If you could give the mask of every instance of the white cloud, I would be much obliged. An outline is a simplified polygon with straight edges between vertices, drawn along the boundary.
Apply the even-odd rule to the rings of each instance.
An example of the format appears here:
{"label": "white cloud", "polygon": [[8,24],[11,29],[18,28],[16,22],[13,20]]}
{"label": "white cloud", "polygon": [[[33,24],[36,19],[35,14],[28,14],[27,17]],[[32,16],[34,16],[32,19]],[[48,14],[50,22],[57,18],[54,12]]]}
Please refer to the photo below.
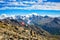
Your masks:
{"label": "white cloud", "polygon": [[27,9],[36,9],[41,10],[39,9],[46,10],[60,10],[60,4],[59,6],[60,3],[59,3],[47,2],[48,3],[44,3],[44,5],[33,5],[30,7],[24,8]]}
{"label": "white cloud", "polygon": [[[30,1],[17,2],[16,0],[13,0],[13,1],[14,2],[9,2],[6,4],[4,5],[8,5],[6,6],[1,8],[0,9],[0,10],[11,9],[18,9],[31,10],[37,10],[35,9],[40,10],[60,10],[60,3],[52,2],[42,2],[44,1],[48,1],[46,0],[38,0],[38,2],[32,1],[28,2]],[[15,7],[7,7],[10,6],[12,6],[15,5]],[[24,8],[22,7],[16,7],[19,6],[24,6]],[[5,2],[2,0],[0,0],[0,2]],[[12,1],[12,0],[9,0],[11,1]],[[25,4],[24,5],[24,3],[25,3]],[[31,5],[30,6],[30,4],[31,4]],[[43,5],[42,6],[42,4],[43,4]]]}
{"label": "white cloud", "polygon": [[43,0],[38,0],[38,4],[39,3],[43,2]]}
{"label": "white cloud", "polygon": [[[10,6],[14,6],[12,5],[16,6],[14,8],[20,6],[26,6],[26,7],[31,5],[23,4],[23,2],[7,2],[9,3],[5,5]],[[19,8],[20,8],[21,7],[19,7]]]}
{"label": "white cloud", "polygon": [[3,14],[0,15],[0,19],[4,19],[8,17],[11,19],[12,17],[14,20],[16,15],[8,15],[3,13]]}
{"label": "white cloud", "polygon": [[28,4],[28,3],[31,4],[35,4],[37,2],[33,1],[34,2],[30,1],[23,1],[23,3]]}
{"label": "white cloud", "polygon": [[17,1],[15,0],[8,0],[11,1]]}
{"label": "white cloud", "polygon": [[2,0],[0,0],[0,3],[4,3],[4,1]]}
{"label": "white cloud", "polygon": [[9,17],[5,14],[1,14],[3,15],[0,15],[0,19],[5,19],[3,18]]}
{"label": "white cloud", "polygon": [[32,15],[36,15],[36,16],[40,14],[34,13],[32,13]]}
{"label": "white cloud", "polygon": [[[60,17],[60,15],[48,15],[46,16],[53,17]],[[44,17],[45,16],[47,15],[40,15]]]}

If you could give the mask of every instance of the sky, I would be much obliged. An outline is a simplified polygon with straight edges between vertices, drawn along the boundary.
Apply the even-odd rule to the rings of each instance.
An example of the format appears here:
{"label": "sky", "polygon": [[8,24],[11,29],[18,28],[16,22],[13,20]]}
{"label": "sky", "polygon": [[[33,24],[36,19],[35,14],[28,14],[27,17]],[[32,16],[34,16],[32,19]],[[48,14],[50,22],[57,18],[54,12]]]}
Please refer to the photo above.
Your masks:
{"label": "sky", "polygon": [[0,0],[0,15],[4,14],[11,15],[23,15],[35,13],[42,15],[49,15],[56,16],[60,16],[60,0]]}

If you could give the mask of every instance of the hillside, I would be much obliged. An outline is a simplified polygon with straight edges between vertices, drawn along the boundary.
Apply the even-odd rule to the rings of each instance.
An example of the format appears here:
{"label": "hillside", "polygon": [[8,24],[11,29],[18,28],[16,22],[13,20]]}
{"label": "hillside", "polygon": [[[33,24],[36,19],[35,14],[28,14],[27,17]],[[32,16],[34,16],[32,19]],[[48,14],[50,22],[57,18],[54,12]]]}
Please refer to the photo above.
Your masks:
{"label": "hillside", "polygon": [[27,25],[29,24],[21,25],[22,24],[17,21],[13,19],[2,19],[4,20],[0,20],[0,40],[59,40],[60,38],[59,37],[55,37],[54,35],[54,37],[49,34],[49,33],[44,30],[33,25]]}
{"label": "hillside", "polygon": [[42,24],[42,28],[47,31],[54,35],[60,35],[60,19],[58,18],[54,18],[52,21],[44,24]]}
{"label": "hillside", "polygon": [[[29,29],[24,26],[18,25],[20,26],[16,25],[12,25],[11,23],[13,23],[17,21],[13,21],[13,22],[9,20],[10,21],[5,20],[4,21],[0,21],[0,40],[43,40],[47,39],[45,37],[38,34],[34,31],[30,29]],[[18,23],[14,23],[16,24]],[[43,39],[43,38],[44,38],[45,39]]]}

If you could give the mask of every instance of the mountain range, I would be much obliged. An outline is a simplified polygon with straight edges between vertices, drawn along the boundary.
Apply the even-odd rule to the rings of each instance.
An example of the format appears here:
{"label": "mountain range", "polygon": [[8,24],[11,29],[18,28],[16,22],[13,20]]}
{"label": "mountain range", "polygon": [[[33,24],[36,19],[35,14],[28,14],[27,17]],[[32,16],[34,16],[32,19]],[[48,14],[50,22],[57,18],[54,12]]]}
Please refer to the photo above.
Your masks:
{"label": "mountain range", "polygon": [[60,40],[60,17],[53,17],[47,16],[43,16],[36,14],[32,14],[21,16],[22,15],[8,16],[4,14],[0,16],[0,31],[1,29],[0,34],[0,40]]}
{"label": "mountain range", "polygon": [[60,17],[52,17],[45,15],[47,16],[41,16],[37,14],[31,14],[22,16],[20,15],[12,16],[8,16],[4,14],[4,16],[3,14],[0,18],[1,20],[4,19],[13,19],[18,21],[19,22],[24,22],[25,24],[38,26],[39,27],[47,31],[52,34],[57,35],[55,34],[60,35]]}

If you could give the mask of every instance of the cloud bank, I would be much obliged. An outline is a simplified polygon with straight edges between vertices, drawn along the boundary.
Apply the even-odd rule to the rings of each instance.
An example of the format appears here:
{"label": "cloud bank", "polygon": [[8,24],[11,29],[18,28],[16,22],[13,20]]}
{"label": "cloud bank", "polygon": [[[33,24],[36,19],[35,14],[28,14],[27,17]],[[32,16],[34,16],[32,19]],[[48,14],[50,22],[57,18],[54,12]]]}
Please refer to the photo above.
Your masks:
{"label": "cloud bank", "polygon": [[6,0],[0,0],[0,10],[13,9],[18,9],[31,10],[60,10],[60,3],[56,2],[43,2],[48,0],[32,0],[34,1],[30,0],[31,1],[26,0],[28,1],[20,0],[21,1],[13,0],[4,1]]}

